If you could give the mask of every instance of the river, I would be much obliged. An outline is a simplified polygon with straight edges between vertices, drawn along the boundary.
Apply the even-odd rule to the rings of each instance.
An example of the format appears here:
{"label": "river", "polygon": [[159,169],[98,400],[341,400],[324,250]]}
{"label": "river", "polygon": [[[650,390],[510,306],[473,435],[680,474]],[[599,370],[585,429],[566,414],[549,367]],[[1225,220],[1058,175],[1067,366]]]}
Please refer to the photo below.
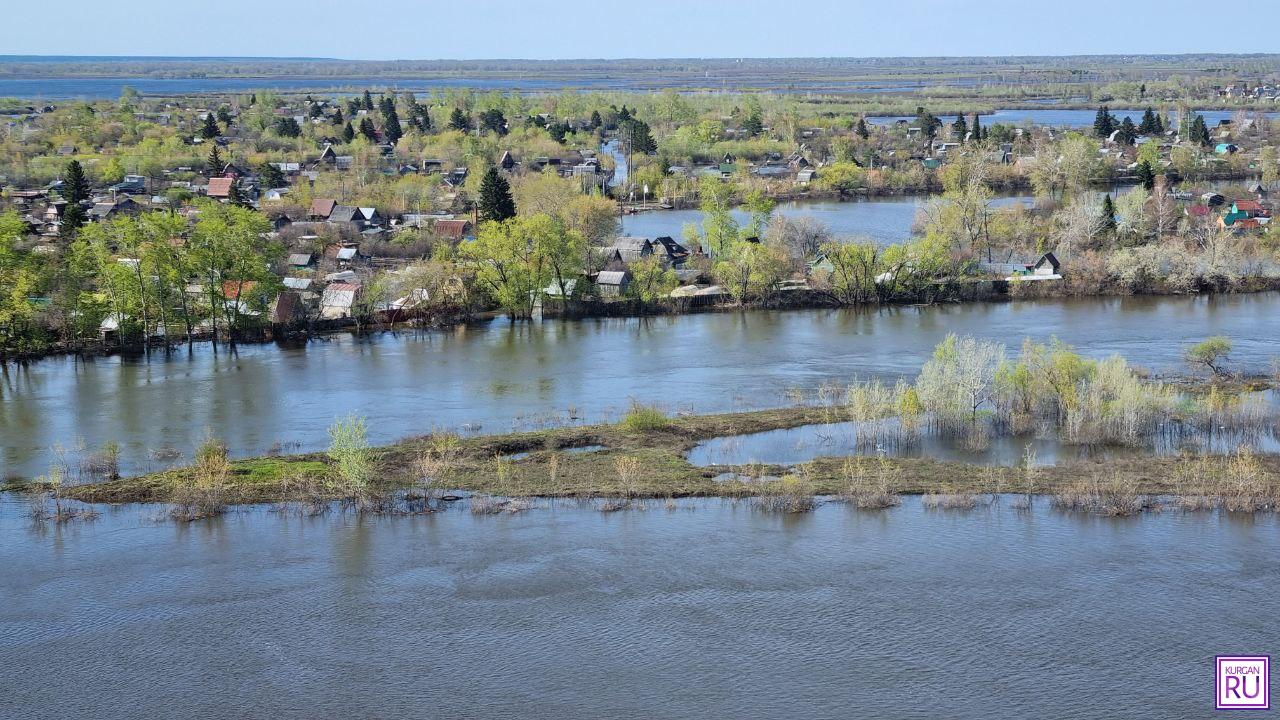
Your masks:
{"label": "river", "polygon": [[1280,525],[1275,516],[1166,513],[1119,519],[1060,514],[1041,501],[1032,512],[1013,510],[1009,500],[968,513],[924,509],[914,497],[889,511],[861,512],[830,504],[807,516],[754,513],[746,502],[694,501],[610,514],[564,502],[512,516],[473,516],[459,509],[427,517],[364,518],[338,514],[308,519],[275,515],[257,507],[191,526],[152,521],[152,508],[107,508],[99,521],[36,529],[13,497],[0,498],[0,557],[5,589],[0,611],[0,690],[7,716],[32,719],[77,717],[646,718],[1050,717],[1213,718],[1213,655],[1272,651],[1279,646]]}
{"label": "river", "polygon": [[170,447],[189,454],[207,431],[223,439],[236,455],[264,453],[278,442],[285,448],[321,449],[327,445],[326,428],[336,417],[354,411],[368,416],[371,440],[385,443],[404,436],[466,425],[479,432],[496,433],[575,416],[581,421],[616,420],[633,399],[659,403],[671,411],[720,412],[790,404],[786,390],[861,379],[911,376],[948,332],[1000,340],[1015,350],[1025,336],[1044,341],[1055,335],[1095,358],[1118,352],[1135,364],[1157,371],[1185,371],[1180,359],[1186,346],[1217,333],[1232,337],[1231,368],[1263,372],[1280,352],[1280,293],[1225,296],[1064,299],[875,309],[725,312],[636,319],[552,320],[520,324],[497,320],[449,330],[322,339],[302,347],[242,346],[234,356],[203,345],[150,359],[56,357],[0,370],[0,460],[6,473],[30,476],[47,471],[50,446],[95,448],[110,440],[121,443],[123,469],[132,473],[162,466],[150,453]]}

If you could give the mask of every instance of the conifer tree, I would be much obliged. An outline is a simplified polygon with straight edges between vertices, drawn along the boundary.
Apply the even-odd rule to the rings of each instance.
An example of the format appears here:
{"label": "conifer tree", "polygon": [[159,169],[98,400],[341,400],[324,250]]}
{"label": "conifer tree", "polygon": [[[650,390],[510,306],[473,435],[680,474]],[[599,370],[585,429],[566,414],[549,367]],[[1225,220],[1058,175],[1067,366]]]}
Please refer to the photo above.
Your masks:
{"label": "conifer tree", "polygon": [[459,108],[455,107],[451,113],[448,126],[450,130],[465,131],[469,129],[470,125],[470,121],[466,114]]}
{"label": "conifer tree", "polygon": [[211,177],[221,173],[226,164],[223,161],[217,145],[215,143],[212,147],[207,160],[207,172]]}
{"label": "conifer tree", "polygon": [[479,218],[483,221],[503,221],[516,216],[516,209],[508,181],[497,171],[496,167],[490,167],[482,179],[479,192],[478,207]]}
{"label": "conifer tree", "polygon": [[1096,136],[1103,139],[1108,138],[1115,131],[1114,122],[1107,106],[1102,106],[1098,111],[1094,123],[1094,132]]}
{"label": "conifer tree", "polygon": [[398,119],[398,115],[393,102],[389,107],[385,108],[384,125],[384,133],[388,142],[394,146],[403,135],[403,130]]}
{"label": "conifer tree", "polygon": [[864,117],[860,117],[856,127],[856,134],[864,140],[869,138],[869,131]]}
{"label": "conifer tree", "polygon": [[343,143],[349,143],[353,141],[355,137],[355,132],[351,124],[347,122],[342,133]]}
{"label": "conifer tree", "polygon": [[218,137],[221,133],[217,123],[215,115],[212,111],[206,114],[201,131],[201,137],[208,140]]}
{"label": "conifer tree", "polygon": [[1137,165],[1137,176],[1142,186],[1149,191],[1154,189],[1155,181],[1155,173],[1148,161],[1144,160]]}
{"label": "conifer tree", "polygon": [[1115,207],[1110,194],[1106,194],[1103,201],[1101,215],[1101,223],[1104,230],[1108,232],[1114,232],[1116,229],[1115,212]]}
{"label": "conifer tree", "polygon": [[68,162],[63,180],[64,184],[63,197],[71,204],[77,204],[89,198],[90,192],[90,187],[81,163],[77,160],[72,160]]}

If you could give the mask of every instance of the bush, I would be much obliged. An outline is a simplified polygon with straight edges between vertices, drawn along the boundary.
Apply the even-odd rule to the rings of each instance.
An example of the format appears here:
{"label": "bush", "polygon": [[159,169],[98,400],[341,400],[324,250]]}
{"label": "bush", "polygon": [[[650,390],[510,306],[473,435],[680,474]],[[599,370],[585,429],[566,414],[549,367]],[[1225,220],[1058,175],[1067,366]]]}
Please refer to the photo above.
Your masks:
{"label": "bush", "polygon": [[664,412],[654,406],[633,402],[627,414],[622,422],[623,427],[633,432],[651,432],[666,429],[670,424],[670,420]]}
{"label": "bush", "polygon": [[1232,344],[1229,338],[1222,336],[1213,336],[1193,346],[1186,351],[1186,361],[1195,366],[1203,366],[1209,369],[1216,376],[1224,375],[1225,371],[1223,364],[1232,349]]}
{"label": "bush", "polygon": [[331,443],[327,453],[337,466],[339,475],[349,491],[357,495],[362,495],[366,493],[372,478],[372,466],[366,430],[366,421],[364,417],[352,414],[345,418],[338,419],[328,428]]}

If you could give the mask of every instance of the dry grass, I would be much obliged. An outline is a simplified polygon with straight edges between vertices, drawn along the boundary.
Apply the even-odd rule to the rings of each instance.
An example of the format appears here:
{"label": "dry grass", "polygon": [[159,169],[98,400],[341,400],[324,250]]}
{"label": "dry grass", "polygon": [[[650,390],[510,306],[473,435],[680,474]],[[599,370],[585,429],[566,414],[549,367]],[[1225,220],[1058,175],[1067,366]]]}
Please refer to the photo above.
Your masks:
{"label": "dry grass", "polygon": [[1084,512],[1116,517],[1135,515],[1152,506],[1151,500],[1138,493],[1133,483],[1119,474],[1113,474],[1101,479],[1084,480],[1061,489],[1053,495],[1051,502],[1054,508],[1065,511]]}
{"label": "dry grass", "polygon": [[964,492],[940,492],[938,493],[926,493],[921,498],[922,505],[925,509],[934,510],[948,510],[967,511],[976,508],[979,504],[979,497],[976,493]]}

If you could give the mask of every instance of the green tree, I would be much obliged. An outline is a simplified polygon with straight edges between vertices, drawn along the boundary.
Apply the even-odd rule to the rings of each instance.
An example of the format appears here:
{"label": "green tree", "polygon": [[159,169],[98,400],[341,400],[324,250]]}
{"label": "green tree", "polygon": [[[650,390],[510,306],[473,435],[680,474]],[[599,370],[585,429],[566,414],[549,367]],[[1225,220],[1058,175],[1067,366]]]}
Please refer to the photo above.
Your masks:
{"label": "green tree", "polygon": [[870,134],[864,117],[859,117],[855,130],[857,136],[864,140],[868,139]]}
{"label": "green tree", "polygon": [[65,173],[63,195],[69,204],[78,204],[88,199],[90,195],[90,187],[82,165],[78,160],[72,160],[67,163]]}
{"label": "green tree", "polygon": [[1189,348],[1186,352],[1186,358],[1189,364],[1206,367],[1217,377],[1225,374],[1224,362],[1233,348],[1231,340],[1224,336],[1213,336]]}
{"label": "green tree", "polygon": [[375,106],[371,96],[370,91],[366,89],[363,94],[362,101],[362,109],[369,111],[373,111]]}
{"label": "green tree", "polygon": [[1106,194],[1103,199],[1101,213],[1101,223],[1103,231],[1110,235],[1114,234],[1117,228],[1116,218],[1115,220],[1116,210],[1115,205],[1110,194]]}
{"label": "green tree", "polygon": [[1139,181],[1143,188],[1149,191],[1154,189],[1155,183],[1155,174],[1154,170],[1146,160],[1144,160],[1138,163],[1136,173]]}
{"label": "green tree", "polygon": [[461,108],[456,107],[451,111],[448,127],[450,130],[459,131],[467,131],[471,125],[470,118],[466,115]]}
{"label": "green tree", "polygon": [[369,142],[374,143],[378,142],[378,137],[376,129],[371,119],[366,116],[361,119],[360,126],[360,134],[366,138]]}
{"label": "green tree", "polygon": [[126,173],[124,165],[118,156],[111,156],[104,165],[101,174],[102,182],[109,185],[114,185],[123,181]]}
{"label": "green tree", "polygon": [[956,119],[952,126],[952,138],[958,141],[963,142],[969,131],[963,114],[956,117]]}
{"label": "green tree", "polygon": [[1130,118],[1127,115],[1122,121],[1118,129],[1119,131],[1116,138],[1116,142],[1121,145],[1128,146],[1132,146],[1137,136],[1137,130]]}
{"label": "green tree", "polygon": [[664,267],[660,259],[654,254],[629,264],[628,270],[631,274],[631,281],[627,289],[627,295],[644,303],[654,303],[668,296],[672,290],[679,286],[679,280],[674,270]]}
{"label": "green tree", "polygon": [[394,145],[403,137],[403,131],[393,102],[386,110],[384,117],[384,131],[387,141]]}
{"label": "green tree", "polygon": [[208,112],[205,116],[200,133],[202,138],[206,140],[211,140],[219,136],[221,133],[217,123],[216,117],[213,112]]}
{"label": "green tree", "polygon": [[774,293],[781,282],[789,273],[789,259],[781,249],[758,243],[737,241],[719,256],[712,269],[713,277],[740,303],[752,298],[766,300]]}
{"label": "green tree", "polygon": [[1095,136],[1104,139],[1109,138],[1115,129],[1115,120],[1111,115],[1107,106],[1103,106],[1098,110],[1093,127]]}
{"label": "green tree", "polygon": [[215,143],[211,148],[209,155],[206,162],[206,171],[210,176],[214,176],[224,171],[225,165],[218,147]]}
{"label": "green tree", "polygon": [[59,226],[59,236],[64,240],[70,240],[74,238],[80,229],[87,222],[87,214],[81,205],[77,203],[68,203],[63,211]]}
{"label": "green tree", "polygon": [[1191,125],[1190,138],[1192,142],[1203,147],[1208,146],[1211,142],[1211,138],[1209,130],[1202,115],[1197,114],[1193,120]]}
{"label": "green tree", "polygon": [[479,117],[480,123],[482,128],[500,136],[506,135],[508,131],[505,117],[500,109],[495,108],[482,112]]}
{"label": "green tree", "polygon": [[475,240],[460,247],[461,256],[475,267],[477,281],[502,308],[518,319],[529,318],[543,289],[554,282],[560,284],[581,274],[585,242],[580,234],[569,230],[559,221],[546,215],[539,215],[482,223]]}
{"label": "green tree", "polygon": [[881,263],[879,247],[873,242],[831,242],[823,245],[821,253],[831,268],[829,275],[826,279],[829,291],[834,298],[842,305],[850,305],[874,301],[878,295],[876,278],[880,271]]}
{"label": "green tree", "polygon": [[1141,122],[1138,126],[1138,131],[1148,135],[1160,132],[1160,122],[1157,117],[1152,108],[1149,107],[1145,109]]}
{"label": "green tree", "polygon": [[293,138],[299,138],[302,132],[300,125],[293,117],[284,117],[278,119],[275,124],[275,132],[282,137]]}
{"label": "green tree", "polygon": [[268,189],[284,187],[287,183],[284,173],[280,169],[275,163],[263,162],[258,169],[258,176],[261,186]]}
{"label": "green tree", "polygon": [[269,239],[271,225],[265,216],[247,208],[205,201],[200,204],[199,218],[192,230],[189,244],[192,273],[203,287],[214,332],[215,348],[220,321],[232,346],[238,339],[244,309],[265,310],[264,300],[270,297],[277,279],[270,269],[272,263],[277,262],[284,251],[278,243]]}
{"label": "green tree", "polygon": [[648,124],[637,119],[630,119],[625,124],[620,126],[622,135],[630,143],[630,149],[634,152],[645,154],[650,154],[657,151],[657,141],[652,137],[650,128]]}
{"label": "green tree", "polygon": [[355,139],[355,132],[351,124],[347,122],[342,133],[342,138],[343,142],[349,144]]}
{"label": "green tree", "polygon": [[760,115],[756,113],[752,113],[743,122],[742,128],[747,137],[753,138],[761,134],[764,128],[762,119]]}
{"label": "green tree", "polygon": [[516,215],[516,207],[508,181],[498,171],[496,167],[490,167],[482,179],[479,192],[478,207],[480,221],[504,221]]}

